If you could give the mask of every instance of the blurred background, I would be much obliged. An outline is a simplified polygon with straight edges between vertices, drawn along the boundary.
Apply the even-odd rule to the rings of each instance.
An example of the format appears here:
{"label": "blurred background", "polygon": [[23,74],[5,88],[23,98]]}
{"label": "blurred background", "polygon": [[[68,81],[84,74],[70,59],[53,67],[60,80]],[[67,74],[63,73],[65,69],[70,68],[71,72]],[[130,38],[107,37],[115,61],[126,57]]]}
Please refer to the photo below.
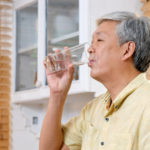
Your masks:
{"label": "blurred background", "polygon": [[[81,45],[81,49],[87,50],[86,42],[91,42],[92,34],[96,26],[96,19],[105,14],[114,11],[131,11],[138,15],[144,15],[150,17],[150,0],[112,0],[114,1],[106,0],[38,0],[0,0],[0,150],[37,150],[38,146],[41,126],[45,114],[49,96],[49,87],[48,89],[43,62],[45,56],[57,48],[62,48],[66,46],[72,47],[73,46]],[[74,78],[65,106],[62,123],[66,123],[70,117],[72,117],[78,114],[83,106],[90,100],[107,90],[105,88],[94,80],[90,78],[88,66],[86,64],[75,68]],[[150,80],[150,69],[147,70],[147,76]]]}

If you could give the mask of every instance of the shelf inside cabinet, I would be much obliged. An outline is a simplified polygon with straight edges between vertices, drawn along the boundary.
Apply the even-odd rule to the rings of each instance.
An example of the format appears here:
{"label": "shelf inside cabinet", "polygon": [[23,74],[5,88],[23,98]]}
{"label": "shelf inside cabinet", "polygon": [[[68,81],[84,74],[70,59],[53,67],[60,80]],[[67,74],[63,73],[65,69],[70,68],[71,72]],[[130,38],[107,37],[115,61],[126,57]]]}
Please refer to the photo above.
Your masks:
{"label": "shelf inside cabinet", "polygon": [[37,49],[37,45],[33,45],[33,46],[25,48],[20,49],[18,50],[18,54],[25,54],[26,53],[35,51]]}
{"label": "shelf inside cabinet", "polygon": [[53,44],[66,40],[79,36],[79,32],[73,32],[75,33],[71,33],[57,38],[55,38],[48,42],[51,44]]}

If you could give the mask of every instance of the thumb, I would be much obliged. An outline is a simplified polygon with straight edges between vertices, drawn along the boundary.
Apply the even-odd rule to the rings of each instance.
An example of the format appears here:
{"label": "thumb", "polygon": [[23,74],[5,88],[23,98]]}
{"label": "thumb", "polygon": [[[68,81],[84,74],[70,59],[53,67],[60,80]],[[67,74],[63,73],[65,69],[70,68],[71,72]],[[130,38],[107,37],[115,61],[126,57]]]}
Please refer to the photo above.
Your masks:
{"label": "thumb", "polygon": [[70,63],[68,67],[69,73],[70,74],[73,76],[74,70],[74,66],[71,62],[71,65]]}

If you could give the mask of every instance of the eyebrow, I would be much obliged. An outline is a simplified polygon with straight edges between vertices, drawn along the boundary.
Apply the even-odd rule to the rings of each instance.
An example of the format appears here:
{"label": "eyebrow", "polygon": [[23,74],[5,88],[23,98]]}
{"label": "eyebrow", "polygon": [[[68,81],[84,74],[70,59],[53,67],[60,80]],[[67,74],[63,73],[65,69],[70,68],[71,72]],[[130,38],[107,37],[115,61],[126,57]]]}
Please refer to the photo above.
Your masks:
{"label": "eyebrow", "polygon": [[96,35],[102,35],[107,36],[108,34],[104,32],[96,32]]}

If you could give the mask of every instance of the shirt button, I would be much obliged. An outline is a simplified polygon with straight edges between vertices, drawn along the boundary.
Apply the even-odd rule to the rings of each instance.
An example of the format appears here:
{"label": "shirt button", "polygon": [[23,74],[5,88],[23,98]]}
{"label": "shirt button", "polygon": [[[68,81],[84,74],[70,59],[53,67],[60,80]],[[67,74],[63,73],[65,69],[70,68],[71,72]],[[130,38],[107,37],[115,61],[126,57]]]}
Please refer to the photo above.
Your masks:
{"label": "shirt button", "polygon": [[105,119],[108,123],[109,119],[109,118],[105,118]]}
{"label": "shirt button", "polygon": [[115,109],[118,109],[118,105],[117,106],[116,104]]}
{"label": "shirt button", "polygon": [[104,144],[104,142],[99,143],[101,144],[102,147]]}

